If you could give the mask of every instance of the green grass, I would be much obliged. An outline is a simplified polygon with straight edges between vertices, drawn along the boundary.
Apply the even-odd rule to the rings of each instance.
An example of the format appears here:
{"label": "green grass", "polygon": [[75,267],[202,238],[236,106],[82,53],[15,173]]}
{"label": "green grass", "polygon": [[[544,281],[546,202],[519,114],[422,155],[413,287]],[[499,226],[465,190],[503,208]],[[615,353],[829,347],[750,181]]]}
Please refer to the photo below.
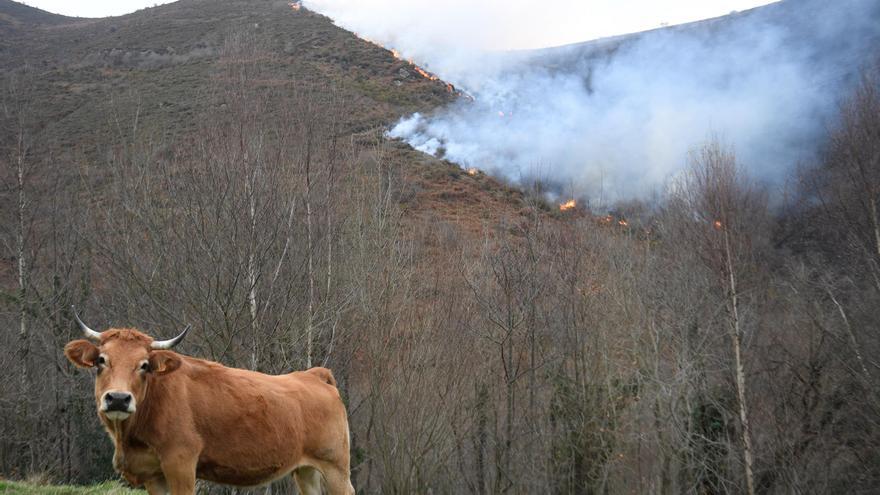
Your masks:
{"label": "green grass", "polygon": [[126,488],[120,483],[115,481],[110,481],[94,485],[84,486],[42,485],[10,481],[0,480],[0,494],[8,495],[27,494],[50,495],[145,495],[145,491]]}

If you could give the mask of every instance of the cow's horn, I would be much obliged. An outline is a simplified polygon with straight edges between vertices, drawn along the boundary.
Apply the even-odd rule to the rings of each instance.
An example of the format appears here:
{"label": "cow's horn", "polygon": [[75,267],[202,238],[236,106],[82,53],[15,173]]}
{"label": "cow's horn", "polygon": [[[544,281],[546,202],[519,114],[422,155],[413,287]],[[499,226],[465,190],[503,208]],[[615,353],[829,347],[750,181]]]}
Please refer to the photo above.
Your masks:
{"label": "cow's horn", "polygon": [[90,339],[100,341],[101,337],[101,333],[93,330],[86,325],[80,318],[77,313],[75,308],[72,304],[71,308],[73,312],[76,321],[79,325],[85,336]]}
{"label": "cow's horn", "polygon": [[188,325],[181,334],[169,340],[157,341],[152,342],[151,347],[152,349],[163,350],[171,349],[180,343],[184,338],[190,329],[192,325]]}

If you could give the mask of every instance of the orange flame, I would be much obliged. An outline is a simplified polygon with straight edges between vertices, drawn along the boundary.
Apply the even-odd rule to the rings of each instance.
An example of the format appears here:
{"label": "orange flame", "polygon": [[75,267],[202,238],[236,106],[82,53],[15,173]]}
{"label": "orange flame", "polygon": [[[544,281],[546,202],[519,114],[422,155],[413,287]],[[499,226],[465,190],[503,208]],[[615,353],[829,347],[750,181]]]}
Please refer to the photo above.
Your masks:
{"label": "orange flame", "polygon": [[624,227],[628,226],[628,222],[624,219],[620,219],[618,222],[619,225]]}
{"label": "orange flame", "polygon": [[[432,81],[436,81],[440,78],[416,65],[412,58],[410,58],[405,60],[414,67],[412,68],[423,77]],[[356,37],[384,49],[384,46],[371,39],[356,32],[352,32]],[[404,60],[401,54],[398,50],[391,48],[390,51],[394,58],[400,60]],[[294,10],[299,10],[301,7],[301,0],[289,3]],[[450,84],[446,83],[447,92],[454,93],[454,87]]]}
{"label": "orange flame", "polygon": [[295,11],[300,11],[302,7],[302,5],[301,1],[297,0],[298,1],[293,1],[289,3],[289,6]]}
{"label": "orange flame", "polygon": [[716,230],[721,230],[722,226],[722,222],[719,220],[715,220],[713,225]]}
{"label": "orange flame", "polygon": [[438,77],[431,74],[419,67],[414,65],[414,69],[421,75],[426,78],[432,81],[436,80],[439,78]]}
{"label": "orange flame", "polygon": [[563,212],[570,210],[576,207],[577,203],[575,199],[571,199],[559,205],[559,209],[562,213]]}
{"label": "orange flame", "polygon": [[467,169],[467,173],[472,176],[475,176],[479,174],[479,169],[475,168],[476,167],[472,167]]}

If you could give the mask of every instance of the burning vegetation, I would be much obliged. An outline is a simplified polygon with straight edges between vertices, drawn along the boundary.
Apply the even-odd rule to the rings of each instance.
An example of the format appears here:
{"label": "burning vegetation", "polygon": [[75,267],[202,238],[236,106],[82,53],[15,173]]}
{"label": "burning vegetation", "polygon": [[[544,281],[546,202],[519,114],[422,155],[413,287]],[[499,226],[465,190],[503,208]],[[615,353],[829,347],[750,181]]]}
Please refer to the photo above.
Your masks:
{"label": "burning vegetation", "polygon": [[[410,58],[404,58],[400,52],[394,47],[388,49],[395,59],[407,62],[412,68],[416,72],[422,77],[431,81],[440,81],[440,78],[436,75],[424,69],[418,65]],[[367,37],[355,32],[354,34],[360,39],[379,47],[385,49],[383,45]],[[446,89],[449,93],[455,93],[455,89],[452,84],[444,82]],[[300,2],[290,3],[294,10],[298,10],[301,6]]]}
{"label": "burning vegetation", "polygon": [[576,200],[572,199],[558,205],[561,212],[565,212],[573,209],[576,208],[577,204]]}

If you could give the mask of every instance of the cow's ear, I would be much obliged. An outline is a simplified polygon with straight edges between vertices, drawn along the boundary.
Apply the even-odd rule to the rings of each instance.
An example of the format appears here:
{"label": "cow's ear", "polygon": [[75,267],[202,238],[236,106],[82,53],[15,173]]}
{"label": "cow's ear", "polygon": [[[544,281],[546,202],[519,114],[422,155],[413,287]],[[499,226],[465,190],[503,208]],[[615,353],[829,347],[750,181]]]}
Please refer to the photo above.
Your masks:
{"label": "cow's ear", "polygon": [[94,367],[98,358],[100,353],[98,348],[90,342],[83,339],[70,342],[66,345],[64,349],[65,356],[77,367],[86,368]]}
{"label": "cow's ear", "polygon": [[158,375],[167,374],[179,368],[182,363],[180,356],[173,352],[161,350],[157,351],[153,351],[149,357],[150,371]]}

